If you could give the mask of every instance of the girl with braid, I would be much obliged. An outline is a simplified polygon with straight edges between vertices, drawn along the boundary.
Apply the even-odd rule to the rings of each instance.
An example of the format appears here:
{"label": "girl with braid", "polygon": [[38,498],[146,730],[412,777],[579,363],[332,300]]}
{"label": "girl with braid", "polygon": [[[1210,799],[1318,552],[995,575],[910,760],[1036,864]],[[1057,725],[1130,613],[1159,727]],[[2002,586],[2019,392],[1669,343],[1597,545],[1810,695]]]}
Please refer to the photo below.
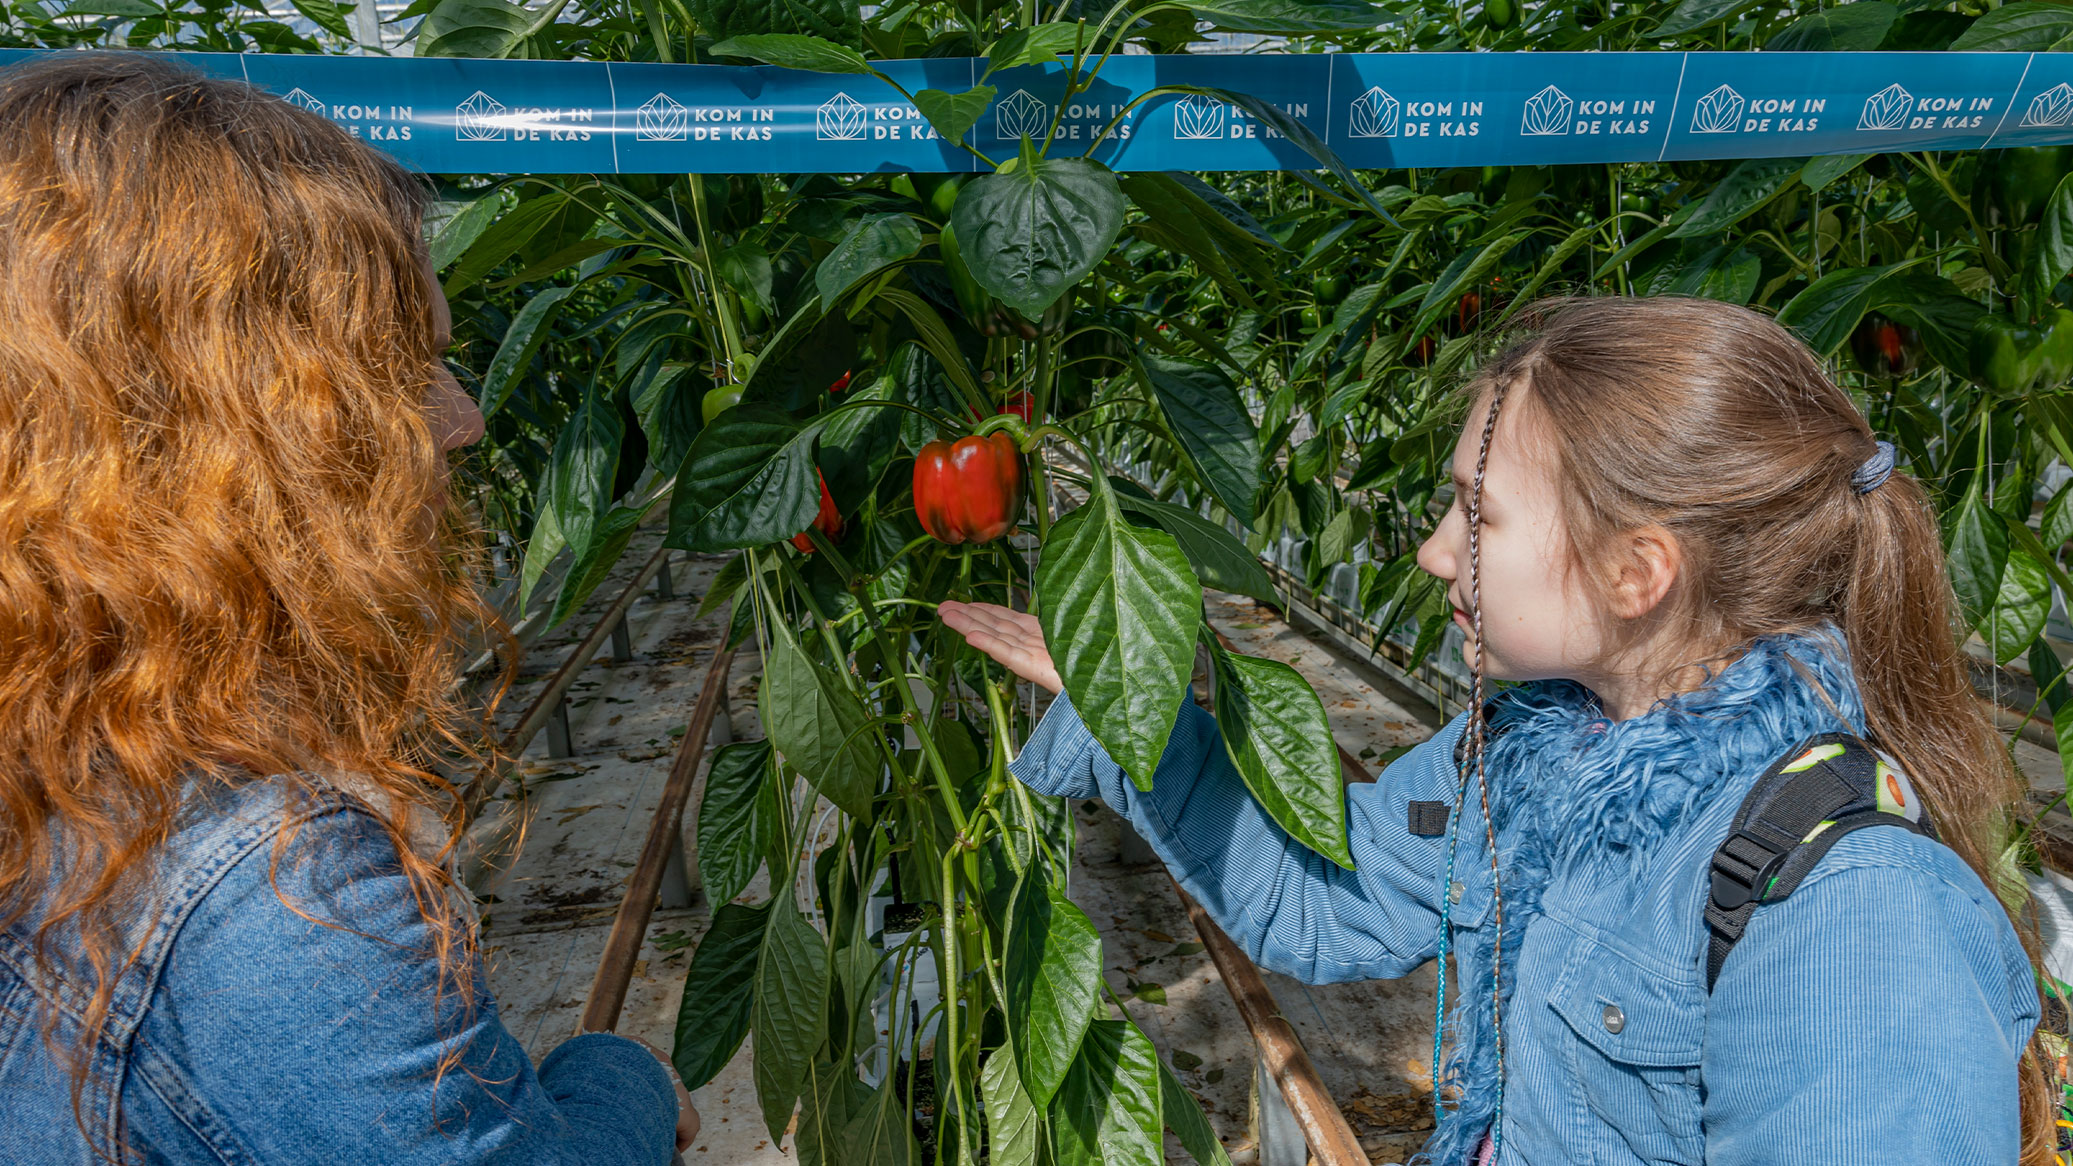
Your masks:
{"label": "girl with braid", "polygon": [[[1130,819],[1182,883],[1259,964],[1313,983],[1399,976],[1451,952],[1458,991],[1435,1043],[1437,1129],[1416,1162],[1445,1166],[1592,1163],[2048,1163],[2053,1115],[2033,1035],[2040,1013],[2036,963],[1990,884],[2021,784],[1969,686],[1957,610],[1929,500],[1806,347],[1770,319],[1741,307],[1692,300],[1601,298],[1546,305],[1532,335],[1490,362],[1468,388],[1469,417],[1453,459],[1454,500],[1418,558],[1447,588],[1475,678],[1475,706],[1346,797],[1350,871],[1290,840],[1248,795],[1208,712],[1185,703],[1149,792],[1136,790],[1059,693],[1013,765],[1016,776],[1041,793],[1102,799]],[[1019,675],[1055,692],[1062,687],[1034,618],[989,604],[943,604],[944,622]]]}

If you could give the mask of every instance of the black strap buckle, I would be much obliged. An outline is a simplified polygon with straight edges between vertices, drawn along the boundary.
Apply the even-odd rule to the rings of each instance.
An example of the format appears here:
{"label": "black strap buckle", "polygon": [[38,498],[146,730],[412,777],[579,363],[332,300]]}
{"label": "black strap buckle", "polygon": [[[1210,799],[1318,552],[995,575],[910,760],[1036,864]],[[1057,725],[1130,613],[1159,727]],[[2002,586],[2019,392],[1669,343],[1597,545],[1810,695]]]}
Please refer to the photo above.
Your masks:
{"label": "black strap buckle", "polygon": [[1711,901],[1721,911],[1733,911],[1762,896],[1760,890],[1775,872],[1787,852],[1746,828],[1736,830],[1715,852],[1711,868]]}

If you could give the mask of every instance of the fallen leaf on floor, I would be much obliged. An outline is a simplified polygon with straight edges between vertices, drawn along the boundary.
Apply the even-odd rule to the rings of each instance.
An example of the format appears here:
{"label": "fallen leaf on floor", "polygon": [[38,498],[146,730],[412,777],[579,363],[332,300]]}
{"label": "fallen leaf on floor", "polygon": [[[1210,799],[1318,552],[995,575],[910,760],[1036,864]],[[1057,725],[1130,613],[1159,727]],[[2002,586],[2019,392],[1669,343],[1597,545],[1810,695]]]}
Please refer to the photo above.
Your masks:
{"label": "fallen leaf on floor", "polygon": [[565,825],[577,818],[599,807],[603,803],[597,803],[565,808],[560,814],[557,824]]}
{"label": "fallen leaf on floor", "polygon": [[1193,1071],[1200,1068],[1204,1061],[1198,1056],[1185,1050],[1177,1050],[1172,1053],[1170,1060],[1174,1067],[1183,1071]]}
{"label": "fallen leaf on floor", "polygon": [[1175,942],[1174,937],[1156,930],[1145,930],[1141,933],[1156,941],[1167,943],[1171,943]]}

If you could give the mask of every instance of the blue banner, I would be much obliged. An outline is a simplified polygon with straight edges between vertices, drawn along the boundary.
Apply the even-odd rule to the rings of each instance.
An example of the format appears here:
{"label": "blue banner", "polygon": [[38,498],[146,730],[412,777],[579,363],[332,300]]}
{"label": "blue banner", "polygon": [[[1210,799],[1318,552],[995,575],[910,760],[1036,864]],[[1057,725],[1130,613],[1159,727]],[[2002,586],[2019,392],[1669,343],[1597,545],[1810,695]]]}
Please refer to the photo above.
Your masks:
{"label": "blue banner", "polygon": [[[1117,56],[1060,110],[1066,71],[1060,66],[1025,66],[982,77],[983,59],[876,61],[899,87],[960,93],[983,81],[997,92],[966,141],[994,160],[1012,156],[1022,136],[1054,135],[1053,156],[1089,153],[1117,170],[1251,171],[1316,168],[1318,163],[1265,120],[1209,94],[1160,94],[1131,110],[1132,101],[1163,85],[1242,92],[1298,121],[1354,168],[1620,162],[1968,149],[2073,142],[2073,54],[2051,53],[1531,53]],[[767,173],[958,172],[984,168],[968,151],[942,138],[901,92],[877,78],[758,67],[196,53],[182,57],[208,74],[243,79],[326,116],[420,170],[437,173]],[[0,50],[0,66],[33,54]]]}

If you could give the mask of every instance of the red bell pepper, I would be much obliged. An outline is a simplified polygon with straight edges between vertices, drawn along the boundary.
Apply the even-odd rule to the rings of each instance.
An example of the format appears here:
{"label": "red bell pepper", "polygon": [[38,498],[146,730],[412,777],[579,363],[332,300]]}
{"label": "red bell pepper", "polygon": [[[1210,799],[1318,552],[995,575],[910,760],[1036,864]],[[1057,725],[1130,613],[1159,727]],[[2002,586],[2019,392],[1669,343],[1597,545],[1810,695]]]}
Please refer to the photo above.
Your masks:
{"label": "red bell pepper", "polygon": [[953,443],[941,440],[928,443],[919,452],[914,465],[913,492],[917,515],[926,532],[939,541],[952,544],[989,542],[1010,531],[1020,516],[1025,496],[1025,470],[1014,440],[1005,432],[997,431],[984,437],[968,436]]}
{"label": "red bell pepper", "polygon": [[[818,529],[832,541],[839,539],[843,526],[840,512],[833,500],[824,480],[817,469],[816,473],[820,492],[819,510],[812,524],[813,528]],[[813,553],[816,549],[808,533],[803,531],[792,537],[791,542],[804,553]]]}
{"label": "red bell pepper", "polygon": [[1035,400],[1032,394],[1025,390],[1016,393],[1007,403],[997,410],[997,414],[1010,414],[1018,416],[1026,424],[1034,423]]}
{"label": "red bell pepper", "polygon": [[839,393],[846,389],[851,381],[853,370],[847,370],[829,385],[829,393]]}

